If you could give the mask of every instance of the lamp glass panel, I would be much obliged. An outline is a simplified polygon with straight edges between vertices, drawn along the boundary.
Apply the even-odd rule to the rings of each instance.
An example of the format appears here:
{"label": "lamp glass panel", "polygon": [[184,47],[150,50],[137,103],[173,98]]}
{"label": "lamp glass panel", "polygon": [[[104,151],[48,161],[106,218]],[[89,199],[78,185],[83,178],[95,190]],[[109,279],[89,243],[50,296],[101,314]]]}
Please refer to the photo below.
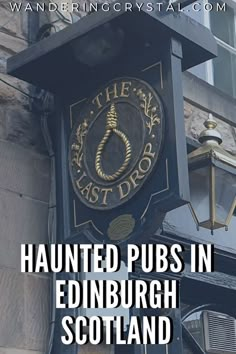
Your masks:
{"label": "lamp glass panel", "polygon": [[216,212],[216,220],[220,223],[224,225],[225,225],[228,216],[235,199],[236,195],[236,175],[234,175],[224,170],[215,167],[215,178]]}
{"label": "lamp glass panel", "polygon": [[190,171],[189,175],[190,187],[190,198],[192,207],[195,213],[199,223],[206,221],[210,219],[210,212],[209,195],[210,191],[209,180],[210,180],[209,175],[210,171],[209,166]]}

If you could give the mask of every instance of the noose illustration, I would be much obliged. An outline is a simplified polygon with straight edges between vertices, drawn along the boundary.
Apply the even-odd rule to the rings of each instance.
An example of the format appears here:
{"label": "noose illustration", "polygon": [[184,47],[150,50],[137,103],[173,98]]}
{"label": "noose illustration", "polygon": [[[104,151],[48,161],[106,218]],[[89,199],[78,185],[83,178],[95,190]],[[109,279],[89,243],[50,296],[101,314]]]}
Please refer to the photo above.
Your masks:
{"label": "noose illustration", "polygon": [[[105,134],[97,148],[95,164],[96,172],[100,178],[106,181],[113,181],[117,179],[125,170],[130,162],[131,156],[131,147],[130,143],[128,139],[124,133],[117,129],[118,119],[116,109],[114,104],[111,104],[110,110],[107,114],[107,121]],[[114,174],[110,175],[106,174],[103,170],[101,164],[102,155],[104,150],[105,146],[114,132],[117,136],[121,139],[125,146],[125,157],[124,161],[122,165]]]}

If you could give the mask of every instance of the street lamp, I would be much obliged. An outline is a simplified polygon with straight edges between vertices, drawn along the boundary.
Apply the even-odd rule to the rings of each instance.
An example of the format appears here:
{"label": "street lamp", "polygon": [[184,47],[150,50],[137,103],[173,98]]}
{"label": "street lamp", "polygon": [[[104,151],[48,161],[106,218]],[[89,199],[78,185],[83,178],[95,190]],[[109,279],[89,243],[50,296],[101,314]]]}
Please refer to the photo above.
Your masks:
{"label": "street lamp", "polygon": [[192,214],[198,228],[201,227],[209,229],[213,235],[213,230],[218,229],[223,227],[227,230],[230,221],[236,206],[236,158],[221,147],[222,139],[221,134],[216,130],[217,124],[210,113],[210,115],[203,125],[207,128],[200,134],[199,141],[202,145],[197,149],[188,155],[189,170],[190,190],[191,199],[190,208]]}

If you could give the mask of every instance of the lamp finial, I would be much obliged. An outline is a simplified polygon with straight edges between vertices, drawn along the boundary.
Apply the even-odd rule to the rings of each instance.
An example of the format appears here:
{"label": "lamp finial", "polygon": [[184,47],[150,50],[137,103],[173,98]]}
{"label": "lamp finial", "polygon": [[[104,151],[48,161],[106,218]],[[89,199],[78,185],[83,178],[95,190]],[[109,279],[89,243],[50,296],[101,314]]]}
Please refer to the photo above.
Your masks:
{"label": "lamp finial", "polygon": [[210,113],[208,118],[204,123],[204,127],[205,125],[206,129],[202,131],[199,137],[199,141],[200,143],[211,144],[215,144],[217,143],[218,145],[222,143],[222,137],[219,131],[217,129],[216,131],[217,123],[214,119],[212,114]]}

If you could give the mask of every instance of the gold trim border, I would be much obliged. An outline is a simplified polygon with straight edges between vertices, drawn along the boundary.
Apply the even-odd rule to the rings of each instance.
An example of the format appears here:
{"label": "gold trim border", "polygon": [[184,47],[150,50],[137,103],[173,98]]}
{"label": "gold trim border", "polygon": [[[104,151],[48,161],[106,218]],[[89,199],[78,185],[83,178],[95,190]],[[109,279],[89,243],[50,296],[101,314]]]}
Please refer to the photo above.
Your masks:
{"label": "gold trim border", "polygon": [[168,191],[170,187],[169,182],[169,168],[168,159],[166,159],[166,164],[165,162],[166,168],[166,188],[162,189],[162,190],[152,194],[150,197],[149,201],[140,219],[142,219],[145,215],[148,209],[152,198],[157,195],[164,192]]}
{"label": "gold trim border", "polygon": [[162,62],[160,61],[155,63],[151,65],[150,65],[147,67],[141,70],[141,72],[144,72],[149,70],[159,65],[160,67],[160,85],[162,90],[164,88],[163,81],[163,73]]}
{"label": "gold trim border", "polygon": [[73,200],[73,211],[74,223],[74,227],[76,228],[87,224],[91,224],[96,231],[102,235],[104,235],[96,226],[92,220],[88,220],[80,224],[77,224],[76,211],[76,204],[75,206],[76,202],[74,198]]}
{"label": "gold trim border", "polygon": [[76,105],[81,103],[87,100],[87,98],[84,98],[74,103],[69,106],[70,110],[70,125],[71,131],[73,127],[72,112],[72,108]]}

